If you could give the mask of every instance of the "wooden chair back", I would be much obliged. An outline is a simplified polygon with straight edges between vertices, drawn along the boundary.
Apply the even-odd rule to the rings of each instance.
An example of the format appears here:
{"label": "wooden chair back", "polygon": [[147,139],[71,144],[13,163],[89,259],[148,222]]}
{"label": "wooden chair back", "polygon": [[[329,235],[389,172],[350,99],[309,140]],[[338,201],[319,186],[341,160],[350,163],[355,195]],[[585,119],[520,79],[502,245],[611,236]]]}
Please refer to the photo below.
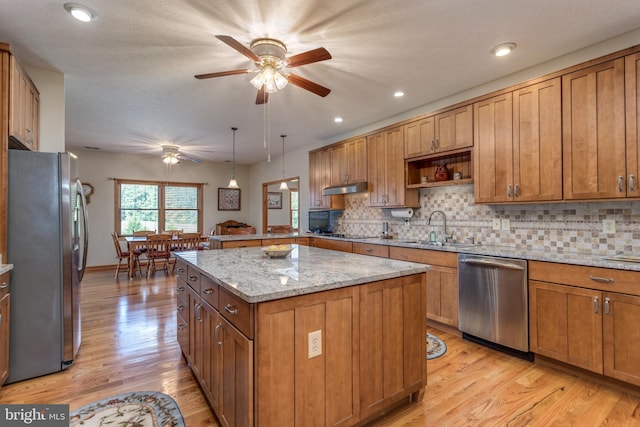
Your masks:
{"label": "wooden chair back", "polygon": [[[125,250],[122,248],[127,248],[126,241],[123,237],[119,237],[116,232],[111,233],[115,248],[117,256],[120,259],[130,256],[128,254],[124,254]],[[124,240],[124,246],[121,245]]]}
{"label": "wooden chair back", "polygon": [[171,230],[165,230],[161,233],[164,234],[170,234],[175,237],[177,237],[181,234],[183,233],[183,229],[175,229]]}
{"label": "wooden chair back", "polygon": [[142,236],[146,236],[154,234],[156,234],[156,231],[154,230],[141,230],[139,231],[135,231],[133,232],[133,236],[138,237]]}
{"label": "wooden chair back", "polygon": [[203,241],[203,236],[199,233],[183,233],[179,235],[177,243],[175,246],[175,251],[183,251],[200,250],[204,248],[200,245]]}
{"label": "wooden chair back", "polygon": [[271,225],[270,228],[272,234],[289,234],[294,232],[294,228],[290,225]]}
{"label": "wooden chair back", "polygon": [[236,228],[229,228],[228,230],[228,234],[231,235],[252,234],[256,234],[256,228],[254,227],[238,227]]}
{"label": "wooden chair back", "polygon": [[172,246],[173,236],[170,234],[151,234],[147,236],[147,242],[146,246],[147,250],[146,254],[147,258],[169,258]]}

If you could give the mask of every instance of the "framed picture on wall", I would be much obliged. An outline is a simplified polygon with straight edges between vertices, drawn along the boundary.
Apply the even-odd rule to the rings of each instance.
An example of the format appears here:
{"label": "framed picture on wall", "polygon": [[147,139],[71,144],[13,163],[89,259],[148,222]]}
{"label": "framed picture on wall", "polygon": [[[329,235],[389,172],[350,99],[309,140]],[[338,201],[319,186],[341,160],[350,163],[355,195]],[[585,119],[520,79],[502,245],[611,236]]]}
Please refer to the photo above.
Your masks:
{"label": "framed picture on wall", "polygon": [[267,199],[267,205],[268,209],[282,209],[282,193],[280,192],[268,192]]}
{"label": "framed picture on wall", "polygon": [[218,211],[240,211],[241,191],[240,189],[226,188],[218,188]]}

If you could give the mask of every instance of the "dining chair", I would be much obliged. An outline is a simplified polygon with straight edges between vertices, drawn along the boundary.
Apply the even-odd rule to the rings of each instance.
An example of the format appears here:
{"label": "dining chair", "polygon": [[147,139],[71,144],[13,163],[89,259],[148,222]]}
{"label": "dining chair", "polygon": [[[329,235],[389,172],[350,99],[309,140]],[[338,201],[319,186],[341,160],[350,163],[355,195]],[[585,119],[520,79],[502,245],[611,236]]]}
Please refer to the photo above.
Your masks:
{"label": "dining chair", "polygon": [[170,274],[169,269],[169,259],[171,256],[171,250],[173,242],[173,236],[170,234],[151,234],[147,236],[146,252],[146,256],[148,260],[147,267],[147,279],[156,271],[157,267],[156,262],[162,261],[162,269],[168,274]]}
{"label": "dining chair", "polygon": [[202,250],[205,248],[202,246],[203,240],[201,233],[194,232],[196,233],[183,233],[178,236],[177,247],[176,251],[183,251]]}
{"label": "dining chair", "polygon": [[294,228],[290,225],[271,225],[270,228],[272,234],[290,234],[294,232]]}
{"label": "dining chair", "polygon": [[164,234],[170,234],[175,237],[179,237],[178,236],[183,233],[183,229],[174,229],[170,230],[165,230],[161,233]]}
{"label": "dining chair", "polygon": [[[124,271],[129,272],[129,265],[130,253],[128,249],[128,245],[126,239],[123,237],[119,237],[115,232],[111,233],[114,244],[116,250],[116,254],[118,258],[118,262],[115,275],[116,280],[120,271],[122,267],[123,259],[125,262],[125,269]],[[137,267],[137,271],[142,275],[140,266],[140,262],[139,257],[142,253],[138,250],[134,250],[134,272]]]}
{"label": "dining chair", "polygon": [[156,231],[154,230],[142,230],[138,231],[133,231],[132,235],[135,237],[147,236],[148,235],[152,234],[156,234]]}

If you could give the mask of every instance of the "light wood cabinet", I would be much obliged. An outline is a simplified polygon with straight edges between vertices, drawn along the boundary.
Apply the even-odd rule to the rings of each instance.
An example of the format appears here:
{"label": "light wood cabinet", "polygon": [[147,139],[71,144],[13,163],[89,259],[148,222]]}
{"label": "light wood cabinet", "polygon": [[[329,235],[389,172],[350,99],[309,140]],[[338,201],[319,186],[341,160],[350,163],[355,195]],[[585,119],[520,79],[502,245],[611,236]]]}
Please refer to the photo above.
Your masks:
{"label": "light wood cabinet", "polygon": [[4,384],[8,377],[9,357],[10,327],[10,309],[9,272],[0,275],[0,387]]}
{"label": "light wood cabinet", "polygon": [[385,245],[373,244],[358,242],[353,242],[353,253],[389,258],[389,246]]}
{"label": "light wood cabinet", "polygon": [[9,136],[27,148],[33,150],[38,150],[39,144],[39,93],[32,81],[12,54],[10,60],[11,67],[10,86],[9,131]]}
{"label": "light wood cabinet", "polygon": [[341,240],[335,240],[320,238],[313,238],[313,242],[312,246],[325,249],[336,250],[346,252],[353,252],[353,244],[351,241]]}
{"label": "light wood cabinet", "polygon": [[640,289],[636,286],[640,279],[640,272],[539,262],[531,261],[529,265],[530,345],[533,352],[601,374],[640,386],[640,354],[637,350],[637,343],[640,338],[640,332],[636,326],[640,320]]}
{"label": "light wood cabinet", "polygon": [[640,53],[636,53],[625,58],[625,99],[626,105],[625,109],[626,115],[626,163],[627,167],[626,192],[627,197],[639,197],[640,195],[638,180],[640,176]]}
{"label": "light wood cabinet", "polygon": [[363,182],[367,181],[367,146],[365,137],[359,137],[331,146],[329,149],[331,156],[331,186],[351,183]]}
{"label": "light wood cabinet", "polygon": [[391,401],[398,400],[409,393],[424,393],[422,380],[425,376],[426,363],[425,326],[422,322],[411,321],[413,315],[425,319],[426,295],[424,275],[414,275],[392,280],[377,282],[360,287],[360,389],[361,417],[366,418],[380,411]]}
{"label": "light wood cabinet", "polygon": [[418,189],[407,189],[405,179],[404,142],[404,129],[401,125],[369,136],[367,138],[368,166],[369,192],[369,206],[388,208],[395,207],[419,207]]}
{"label": "light wood cabinet", "polygon": [[564,200],[623,198],[627,196],[627,185],[625,129],[625,58],[620,58],[567,74],[562,76],[563,125]]}
{"label": "light wood cabinet", "polygon": [[432,116],[404,125],[405,139],[405,159],[454,150],[473,146],[473,112],[472,105],[468,105],[453,110]]}
{"label": "light wood cabinet", "polygon": [[331,151],[327,148],[321,149],[309,152],[309,209],[344,209],[344,195],[324,196],[322,194],[323,189],[331,185]]}
{"label": "light wood cabinet", "polygon": [[427,298],[426,303],[426,319],[436,321],[453,327],[457,329],[458,325],[458,289],[457,266],[457,254],[449,252],[397,247],[391,246],[389,250],[389,258],[432,265],[431,270],[427,272],[426,279]]}

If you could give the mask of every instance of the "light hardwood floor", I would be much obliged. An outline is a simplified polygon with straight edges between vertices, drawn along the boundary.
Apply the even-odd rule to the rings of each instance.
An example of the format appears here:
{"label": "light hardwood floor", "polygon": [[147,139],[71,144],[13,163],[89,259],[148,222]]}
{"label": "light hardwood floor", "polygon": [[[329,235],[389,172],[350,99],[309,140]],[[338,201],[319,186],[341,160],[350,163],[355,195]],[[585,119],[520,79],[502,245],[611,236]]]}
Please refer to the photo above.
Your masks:
{"label": "light hardwood floor", "polygon": [[[66,371],[5,386],[0,391],[0,403],[68,403],[72,410],[90,402],[125,392],[151,390],[163,392],[173,397],[179,405],[188,427],[217,426],[209,407],[182,357],[176,340],[175,279],[158,272],[154,278],[127,280],[123,273],[119,282],[113,280],[113,270],[86,273],[82,286],[83,316],[82,345],[74,365]],[[383,426],[586,426],[640,425],[640,394],[629,394],[579,376],[564,373],[553,367],[523,361],[465,340],[441,330],[430,329],[444,340],[448,348],[444,356],[427,362],[428,384],[423,402],[404,405],[372,425]]]}

